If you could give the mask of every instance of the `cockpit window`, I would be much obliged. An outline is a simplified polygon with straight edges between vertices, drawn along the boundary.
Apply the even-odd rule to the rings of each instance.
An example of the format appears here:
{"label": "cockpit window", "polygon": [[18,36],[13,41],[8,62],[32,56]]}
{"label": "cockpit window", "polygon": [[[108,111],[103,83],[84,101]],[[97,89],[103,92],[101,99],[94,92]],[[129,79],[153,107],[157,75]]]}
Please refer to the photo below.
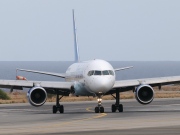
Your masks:
{"label": "cockpit window", "polygon": [[88,74],[88,76],[92,76],[94,73],[94,71],[89,71]]}
{"label": "cockpit window", "polygon": [[109,70],[110,75],[114,76],[114,72],[111,70]]}
{"label": "cockpit window", "polygon": [[101,72],[103,73],[101,74],[105,75],[109,75],[109,71],[107,70]]}
{"label": "cockpit window", "polygon": [[94,75],[102,75],[102,72],[100,71],[96,71],[95,70]]}
{"label": "cockpit window", "polygon": [[102,75],[110,75],[114,76],[114,72],[112,70],[108,70],[100,71],[94,70],[96,71],[90,71],[88,72],[88,76],[97,75],[101,76]]}

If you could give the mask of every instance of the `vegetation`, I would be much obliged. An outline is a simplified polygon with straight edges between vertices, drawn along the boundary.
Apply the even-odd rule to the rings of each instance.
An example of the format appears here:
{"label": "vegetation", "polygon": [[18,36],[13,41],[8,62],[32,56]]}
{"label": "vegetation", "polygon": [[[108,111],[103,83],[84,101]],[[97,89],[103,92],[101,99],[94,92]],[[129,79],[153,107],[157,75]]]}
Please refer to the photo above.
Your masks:
{"label": "vegetation", "polygon": [[[28,102],[26,92],[24,91],[15,91],[11,93],[5,93],[4,91],[0,90],[0,104],[4,104],[19,103],[26,103]],[[171,85],[169,86],[164,86],[163,85],[162,90],[158,90],[158,88],[155,88],[155,98],[180,98],[180,86],[178,85]],[[95,101],[98,99],[91,97],[76,97],[72,95],[68,96],[70,97],[66,97],[66,96],[62,98],[61,102],[67,102],[84,101]],[[134,98],[134,93],[131,91],[127,92],[120,93],[121,99],[130,99]],[[55,102],[56,100],[56,95],[48,94],[48,97],[47,102]],[[103,100],[114,100],[114,98],[110,95],[103,97]],[[3,97],[9,97],[7,98],[1,98]],[[4,100],[4,99],[8,99],[9,100]],[[7,96],[4,96],[5,95]]]}
{"label": "vegetation", "polygon": [[5,100],[10,100],[10,98],[7,94],[7,93],[0,89],[0,99]]}
{"label": "vegetation", "polygon": [[53,99],[51,98],[55,97],[57,96],[53,94],[49,94],[49,92],[47,95],[48,99]]}

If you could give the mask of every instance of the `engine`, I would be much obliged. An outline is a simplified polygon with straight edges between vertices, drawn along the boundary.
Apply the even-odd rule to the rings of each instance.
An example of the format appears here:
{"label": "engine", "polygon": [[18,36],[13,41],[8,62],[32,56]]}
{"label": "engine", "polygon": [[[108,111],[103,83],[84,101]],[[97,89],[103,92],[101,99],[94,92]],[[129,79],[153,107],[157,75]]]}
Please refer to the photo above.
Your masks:
{"label": "engine", "polygon": [[153,88],[149,85],[140,85],[135,91],[135,96],[138,102],[145,105],[151,103],[153,101],[154,97],[154,92]]}
{"label": "engine", "polygon": [[47,97],[47,93],[45,89],[41,87],[35,87],[31,88],[28,92],[27,95],[29,102],[32,106],[34,106],[38,107],[43,105],[46,101]]}

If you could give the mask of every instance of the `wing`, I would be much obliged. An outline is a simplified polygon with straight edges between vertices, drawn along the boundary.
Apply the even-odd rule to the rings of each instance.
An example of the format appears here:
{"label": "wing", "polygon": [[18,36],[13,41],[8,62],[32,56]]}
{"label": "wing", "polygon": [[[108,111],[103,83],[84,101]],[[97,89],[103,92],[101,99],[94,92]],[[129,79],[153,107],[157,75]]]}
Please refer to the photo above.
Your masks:
{"label": "wing", "polygon": [[114,69],[114,71],[126,70],[127,69],[133,68],[133,66],[128,66],[130,67],[126,67]]}
{"label": "wing", "polygon": [[121,88],[120,89],[120,91],[124,91],[133,90],[138,86],[143,84],[147,84],[153,87],[158,86],[160,88],[162,88],[160,87],[164,85],[175,84],[180,83],[180,76],[170,76],[172,77],[168,77],[152,78],[138,79],[134,80],[130,80],[116,81],[114,87],[113,85],[113,89]]}
{"label": "wing", "polygon": [[34,81],[18,80],[0,80],[0,88],[4,88],[17,89],[22,90],[22,88],[31,88],[35,86],[40,86],[46,89],[57,89],[70,90],[73,85],[73,82],[62,82],[46,81]]}
{"label": "wing", "polygon": [[17,69],[17,71],[22,71],[35,73],[49,75],[58,77],[65,78],[65,73],[54,73],[50,72],[38,71],[33,70],[21,69]]}

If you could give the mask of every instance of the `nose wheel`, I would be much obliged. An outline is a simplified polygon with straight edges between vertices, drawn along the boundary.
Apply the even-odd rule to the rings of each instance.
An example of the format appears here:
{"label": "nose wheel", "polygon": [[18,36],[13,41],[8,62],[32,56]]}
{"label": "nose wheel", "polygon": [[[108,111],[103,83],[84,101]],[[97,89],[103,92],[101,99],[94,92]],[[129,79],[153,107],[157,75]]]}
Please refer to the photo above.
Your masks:
{"label": "nose wheel", "polygon": [[95,113],[104,113],[104,107],[100,106],[101,107],[96,106],[98,107],[95,107]]}
{"label": "nose wheel", "polygon": [[98,106],[95,107],[95,113],[104,113],[104,107],[102,105],[102,98],[100,97],[99,96],[97,100],[98,102]]}

